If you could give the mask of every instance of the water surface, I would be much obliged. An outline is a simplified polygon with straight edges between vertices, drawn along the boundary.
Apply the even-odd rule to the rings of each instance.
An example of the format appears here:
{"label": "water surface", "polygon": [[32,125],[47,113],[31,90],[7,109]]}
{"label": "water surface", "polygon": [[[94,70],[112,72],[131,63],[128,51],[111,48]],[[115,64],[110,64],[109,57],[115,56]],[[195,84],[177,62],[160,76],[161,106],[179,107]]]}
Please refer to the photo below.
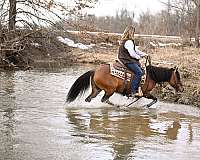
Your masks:
{"label": "water surface", "polygon": [[[88,95],[87,91],[85,96],[70,104],[64,104],[67,92],[70,87],[76,78],[88,70],[95,67],[91,66],[80,66],[78,67],[71,67],[63,69],[46,71],[46,70],[19,71],[13,72],[0,72],[0,159],[29,160],[48,160],[52,159],[87,160],[103,160],[120,159],[153,160],[157,159],[168,160],[174,159],[179,160],[189,160],[187,159],[199,160],[200,156],[199,152],[200,148],[200,109],[190,106],[163,103],[159,102],[150,109],[143,108],[141,105],[148,102],[144,99],[127,109],[114,107],[100,102],[103,92],[90,103],[84,102],[84,98]],[[123,105],[132,102],[119,95],[114,95],[110,101]]]}

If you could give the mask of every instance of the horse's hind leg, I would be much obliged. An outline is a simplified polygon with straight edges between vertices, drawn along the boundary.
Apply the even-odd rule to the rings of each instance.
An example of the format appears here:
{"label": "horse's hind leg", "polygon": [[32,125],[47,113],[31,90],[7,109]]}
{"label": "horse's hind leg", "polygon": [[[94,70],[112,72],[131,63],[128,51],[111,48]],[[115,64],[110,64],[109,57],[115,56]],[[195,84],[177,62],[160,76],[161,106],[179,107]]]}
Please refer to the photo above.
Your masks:
{"label": "horse's hind leg", "polygon": [[94,98],[102,91],[99,89],[94,89],[96,90],[92,90],[92,92],[85,100],[86,102],[90,102],[92,98]]}
{"label": "horse's hind leg", "polygon": [[92,79],[91,85],[92,87],[92,92],[85,100],[86,102],[90,102],[92,98],[94,98],[101,92],[101,88],[100,90],[96,85]]}

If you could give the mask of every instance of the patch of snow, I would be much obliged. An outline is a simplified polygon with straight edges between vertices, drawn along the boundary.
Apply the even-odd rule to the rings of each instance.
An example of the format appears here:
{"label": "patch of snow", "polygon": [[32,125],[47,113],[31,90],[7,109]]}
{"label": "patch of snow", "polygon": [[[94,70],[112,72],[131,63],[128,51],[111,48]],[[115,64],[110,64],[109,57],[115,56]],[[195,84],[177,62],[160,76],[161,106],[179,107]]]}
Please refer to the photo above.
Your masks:
{"label": "patch of snow", "polygon": [[158,46],[161,47],[165,47],[174,46],[178,47],[181,46],[181,43],[162,43],[158,42]]}
{"label": "patch of snow", "polygon": [[95,44],[86,45],[81,43],[74,43],[74,41],[68,38],[64,38],[60,36],[58,36],[57,39],[61,42],[71,47],[83,49],[89,49],[95,46]]}
{"label": "patch of snow", "polygon": [[150,45],[154,47],[158,47],[156,46],[158,45],[153,42],[149,42]]}

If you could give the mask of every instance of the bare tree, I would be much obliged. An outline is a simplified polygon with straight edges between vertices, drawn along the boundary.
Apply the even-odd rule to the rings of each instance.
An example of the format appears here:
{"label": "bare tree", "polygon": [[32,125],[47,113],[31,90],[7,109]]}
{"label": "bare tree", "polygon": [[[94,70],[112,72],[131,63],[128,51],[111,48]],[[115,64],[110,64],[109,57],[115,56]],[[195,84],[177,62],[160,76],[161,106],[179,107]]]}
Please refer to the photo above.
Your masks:
{"label": "bare tree", "polygon": [[200,46],[199,40],[200,36],[200,0],[192,0],[196,6],[196,23],[195,38],[195,45],[198,49]]}
{"label": "bare tree", "polygon": [[[116,11],[116,15],[114,16],[105,16],[97,17],[94,15],[86,15],[80,19],[78,19],[78,22],[84,24],[85,26],[88,25],[90,26],[91,31],[94,31],[94,28],[96,28],[96,30],[102,30],[110,32],[123,32],[123,31],[127,25],[134,24],[135,24],[133,20],[134,18],[134,13],[130,12],[126,9],[121,9],[120,11]],[[89,27],[88,28],[89,30]]]}
{"label": "bare tree", "polygon": [[[78,14],[82,13],[80,11],[84,8],[90,8],[98,0],[76,0],[70,1],[71,3],[68,1],[61,2],[56,0],[4,0],[0,0],[1,16],[4,16],[5,18],[4,24],[8,25],[9,30],[15,30],[16,25],[31,27],[40,25],[49,24],[54,24],[56,20],[57,21],[73,14]],[[7,20],[6,18],[8,14],[9,15]]]}
{"label": "bare tree", "polygon": [[[200,0],[171,0],[170,3],[171,7],[175,10],[176,10],[180,11],[181,15],[182,18],[186,20],[181,23],[184,25],[188,24],[189,25],[185,26],[189,30],[193,30],[195,33],[195,45],[196,47],[200,47],[199,39],[200,33]],[[191,20],[192,19],[193,19],[195,24],[194,26],[192,25]],[[169,3],[166,3],[161,0],[159,0],[163,3],[167,5],[169,5]],[[191,23],[186,23],[189,21]],[[191,29],[191,26],[193,26],[193,28]]]}
{"label": "bare tree", "polygon": [[15,0],[9,0],[9,5],[10,3],[9,10],[9,25],[8,26],[9,30],[14,30],[15,28],[16,18],[17,10],[16,12],[16,7],[17,1]]}
{"label": "bare tree", "polygon": [[30,54],[35,52],[35,48],[37,51],[37,47],[32,46],[32,42],[38,42],[42,45],[43,53],[49,53],[47,55],[54,55],[51,52],[53,43],[55,48],[63,48],[60,50],[64,51],[66,49],[57,45],[56,32],[52,32],[52,25],[55,25],[57,21],[67,21],[67,17],[69,17],[73,15],[77,15],[81,14],[82,9],[91,7],[97,0],[70,0],[66,1],[54,0],[0,0],[0,62],[4,65],[10,66],[14,68],[17,67],[22,67],[27,68],[30,61],[35,61],[31,58]]}

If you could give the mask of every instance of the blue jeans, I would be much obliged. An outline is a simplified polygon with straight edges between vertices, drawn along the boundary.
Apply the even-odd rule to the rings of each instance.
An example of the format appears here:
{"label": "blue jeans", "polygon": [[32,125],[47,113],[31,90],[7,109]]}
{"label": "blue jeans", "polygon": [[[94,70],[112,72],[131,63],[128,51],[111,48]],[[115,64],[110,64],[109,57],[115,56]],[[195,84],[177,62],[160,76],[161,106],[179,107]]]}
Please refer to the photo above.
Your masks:
{"label": "blue jeans", "polygon": [[133,73],[134,71],[135,77],[132,82],[131,87],[132,94],[133,93],[137,93],[135,92],[139,90],[138,89],[140,82],[143,72],[139,64],[135,63],[129,63],[126,65]]}

